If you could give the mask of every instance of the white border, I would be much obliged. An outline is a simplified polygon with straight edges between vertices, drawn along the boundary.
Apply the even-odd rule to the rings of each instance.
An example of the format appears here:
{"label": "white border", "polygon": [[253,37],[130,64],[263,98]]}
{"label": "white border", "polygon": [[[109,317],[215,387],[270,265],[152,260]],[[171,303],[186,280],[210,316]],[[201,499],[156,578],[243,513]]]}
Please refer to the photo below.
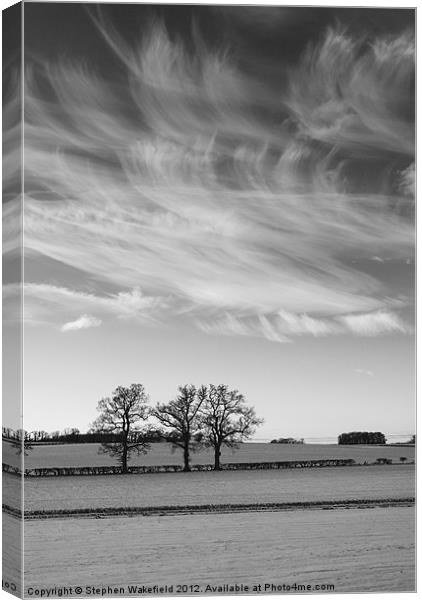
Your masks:
{"label": "white border", "polygon": [[[297,1],[293,3],[273,2],[269,1],[264,3],[232,0],[228,2],[223,0],[216,0],[209,2],[186,0],[182,2],[176,0],[135,2],[122,2],[118,0],[101,0],[101,3],[143,4],[208,5],[278,6],[287,7],[328,7],[351,8],[417,8],[416,2],[400,2],[392,0],[384,0],[383,2],[367,1],[354,2],[345,4],[333,1],[320,2],[309,0]],[[408,595],[404,593],[371,593],[371,600],[382,600],[388,595],[388,599],[395,600]],[[256,596],[215,596],[207,595],[200,598],[212,598],[223,597],[229,600],[247,600]],[[318,598],[330,598],[334,600],[341,600],[346,594],[318,594]],[[421,273],[420,260],[422,252],[417,245],[417,281],[420,281]],[[417,99],[420,98],[419,90],[420,72],[417,47],[416,71],[417,75]],[[0,6],[2,10],[17,3],[10,0],[0,0]],[[0,589],[0,600],[9,600],[13,597]],[[362,594],[349,593],[346,598],[353,600],[366,595]],[[420,29],[420,14],[416,9],[416,23],[417,33]],[[283,599],[288,595],[272,595],[264,595],[270,599]],[[422,362],[421,356],[417,354],[417,373],[419,373]],[[420,572],[421,561],[419,553],[417,553],[417,573]],[[418,232],[420,223],[420,211],[418,211],[416,222]],[[417,427],[420,432],[420,416],[421,410],[417,415]],[[417,521],[417,541],[421,538],[419,524]],[[422,454],[418,445],[417,450],[417,462],[421,458]],[[304,595],[295,594],[287,597],[308,598]],[[419,126],[417,126],[417,148],[419,139]],[[55,2],[63,2],[70,3],[69,0],[55,0]],[[419,165],[417,165],[417,182],[419,175]],[[419,314],[419,300],[417,296],[417,309]],[[161,600],[168,600],[163,596],[157,596]],[[418,497],[420,488],[418,480],[417,491]],[[177,596],[179,598],[187,598],[191,600],[192,596],[183,597]],[[84,1],[74,0],[79,4]],[[1,241],[1,227],[0,229],[0,243]],[[0,263],[0,277],[1,275],[1,261]],[[419,331],[419,326],[417,326],[417,334]],[[31,2],[36,0],[25,0]],[[1,346],[0,348],[0,359],[1,357]],[[420,103],[417,102],[417,109]],[[174,600],[174,596],[169,597]]]}

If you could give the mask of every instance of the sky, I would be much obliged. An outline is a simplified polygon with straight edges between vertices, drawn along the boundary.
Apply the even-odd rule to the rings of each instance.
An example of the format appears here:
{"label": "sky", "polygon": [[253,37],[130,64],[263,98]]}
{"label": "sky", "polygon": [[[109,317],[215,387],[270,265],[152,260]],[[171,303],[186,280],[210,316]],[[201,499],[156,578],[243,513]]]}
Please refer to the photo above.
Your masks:
{"label": "sky", "polygon": [[[264,420],[255,439],[290,436],[323,439],[350,430],[377,430],[405,436],[414,432],[414,18],[413,10],[255,7],[103,5],[33,3],[25,4],[24,151],[24,428],[58,430],[74,426],[86,431],[96,416],[96,403],[119,385],[143,382],[153,404],[173,399],[179,384],[225,383],[239,390]],[[19,250],[15,237],[6,238],[4,293],[5,332],[17,332],[16,309],[21,287],[13,269]],[[10,187],[4,211],[11,222],[19,216],[19,200],[12,182],[17,175],[10,169]],[[5,106],[13,139],[15,106],[12,93]]]}

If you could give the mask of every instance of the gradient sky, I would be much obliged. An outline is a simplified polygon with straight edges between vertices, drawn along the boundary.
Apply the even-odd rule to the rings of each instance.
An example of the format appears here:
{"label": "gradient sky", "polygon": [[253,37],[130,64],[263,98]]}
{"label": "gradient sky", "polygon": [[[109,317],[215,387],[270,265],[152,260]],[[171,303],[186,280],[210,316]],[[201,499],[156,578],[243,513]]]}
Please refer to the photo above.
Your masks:
{"label": "gradient sky", "polygon": [[[141,5],[25,4],[25,307],[25,428],[52,430],[75,426],[85,431],[95,418],[97,401],[119,385],[143,382],[153,402],[171,400],[179,384],[226,383],[240,390],[266,421],[255,436],[264,439],[277,436],[326,437],[356,429],[408,435],[414,431],[414,15],[412,10],[142,6]],[[6,301],[13,307],[19,288],[13,277],[5,279],[6,329],[16,327]],[[16,198],[10,192],[6,215],[13,214]],[[6,259],[11,265],[16,251],[11,242]]]}

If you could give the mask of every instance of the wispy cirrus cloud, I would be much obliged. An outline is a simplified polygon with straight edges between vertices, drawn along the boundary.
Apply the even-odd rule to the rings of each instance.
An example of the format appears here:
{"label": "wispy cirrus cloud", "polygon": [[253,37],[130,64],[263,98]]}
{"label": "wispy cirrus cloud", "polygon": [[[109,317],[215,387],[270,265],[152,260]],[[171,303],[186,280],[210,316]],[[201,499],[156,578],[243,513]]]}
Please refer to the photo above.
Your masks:
{"label": "wispy cirrus cloud", "polygon": [[[92,326],[96,320],[95,326],[100,325],[102,321],[112,318],[123,319],[130,319],[145,324],[153,324],[157,322],[157,316],[166,305],[166,301],[162,298],[146,296],[137,288],[125,292],[103,295],[77,291],[64,287],[47,284],[25,283],[23,287],[23,292],[25,300],[24,311],[24,322],[29,325],[52,324],[58,327],[63,331],[82,328],[73,325],[81,321],[82,325]],[[3,287],[4,312],[6,320],[15,313],[13,309],[17,296],[22,293],[21,286],[17,284],[10,284]],[[85,315],[79,316],[89,310],[94,316]],[[66,321],[64,330],[62,326],[65,319],[74,319],[70,322]],[[94,320],[91,325],[88,324],[87,316]]]}
{"label": "wispy cirrus cloud", "polygon": [[303,131],[313,139],[342,146],[351,151],[364,152],[369,155],[375,151],[382,152],[388,151],[402,153],[412,157],[414,153],[414,125],[410,116],[414,102],[412,87],[414,83],[414,62],[415,54],[414,37],[411,31],[405,31],[399,35],[376,38],[369,43],[366,37],[354,38],[344,30],[331,28],[327,31],[324,41],[317,47],[310,46],[304,55],[300,66],[291,75],[289,103]]}
{"label": "wispy cirrus cloud", "polygon": [[317,318],[304,314],[299,315],[282,310],[275,314],[260,315],[259,317],[238,317],[229,313],[215,319],[209,318],[197,322],[197,326],[206,333],[217,335],[243,335],[259,337],[264,337],[270,341],[285,342],[290,342],[292,337],[307,335],[315,337],[324,337],[330,335],[346,335],[350,334],[369,337],[387,333],[410,333],[411,329],[400,316],[391,311],[376,311],[372,313],[353,315],[344,315],[333,317]]}
{"label": "wispy cirrus cloud", "polygon": [[[53,314],[62,316],[61,301],[75,321],[83,314],[153,320],[175,319],[182,312],[205,332],[258,335],[281,343],[297,335],[372,335],[409,330],[396,311],[389,282],[353,265],[353,259],[372,261],[374,256],[406,260],[413,249],[413,224],[409,214],[413,141],[411,124],[405,117],[403,92],[413,72],[413,38],[409,32],[366,45],[341,31],[329,30],[321,44],[309,49],[290,76],[284,96],[260,84],[240,69],[227,51],[211,51],[200,43],[192,54],[178,41],[171,40],[163,26],[158,23],[139,48],[131,48],[100,22],[105,38],[120,56],[126,80],[117,84],[79,64],[62,61],[29,70],[26,83],[25,174],[25,243],[28,256],[41,261],[47,256],[122,291],[115,295],[83,294],[64,285],[51,286],[31,280],[31,271],[27,269],[26,314],[35,321],[46,322],[45,305],[54,306]],[[370,180],[355,182],[362,152],[369,162],[375,157]],[[39,82],[46,82],[54,95],[47,102]],[[398,155],[405,166],[391,179]],[[264,116],[279,105],[275,120]]]}
{"label": "wispy cirrus cloud", "polygon": [[382,310],[367,314],[343,315],[338,317],[338,321],[348,330],[355,335],[371,336],[375,336],[381,333],[392,332],[398,332],[405,333],[410,331],[409,327],[402,321],[398,315],[389,311]]}

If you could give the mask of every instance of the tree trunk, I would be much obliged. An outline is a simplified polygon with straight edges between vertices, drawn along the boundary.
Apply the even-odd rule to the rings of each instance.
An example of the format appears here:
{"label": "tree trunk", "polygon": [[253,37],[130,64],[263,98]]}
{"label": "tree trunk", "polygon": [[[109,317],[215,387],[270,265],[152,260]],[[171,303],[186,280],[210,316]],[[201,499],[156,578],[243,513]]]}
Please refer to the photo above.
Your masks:
{"label": "tree trunk", "polygon": [[128,467],[127,463],[128,455],[128,451],[127,447],[124,447],[122,451],[121,463],[122,467],[122,473],[124,474],[128,473]]}
{"label": "tree trunk", "polygon": [[214,470],[221,470],[220,458],[221,454],[221,446],[219,445],[214,447]]}
{"label": "tree trunk", "polygon": [[184,465],[184,469],[182,469],[186,472],[188,472],[190,471],[189,456],[189,446],[187,445],[185,445],[183,451]]}

